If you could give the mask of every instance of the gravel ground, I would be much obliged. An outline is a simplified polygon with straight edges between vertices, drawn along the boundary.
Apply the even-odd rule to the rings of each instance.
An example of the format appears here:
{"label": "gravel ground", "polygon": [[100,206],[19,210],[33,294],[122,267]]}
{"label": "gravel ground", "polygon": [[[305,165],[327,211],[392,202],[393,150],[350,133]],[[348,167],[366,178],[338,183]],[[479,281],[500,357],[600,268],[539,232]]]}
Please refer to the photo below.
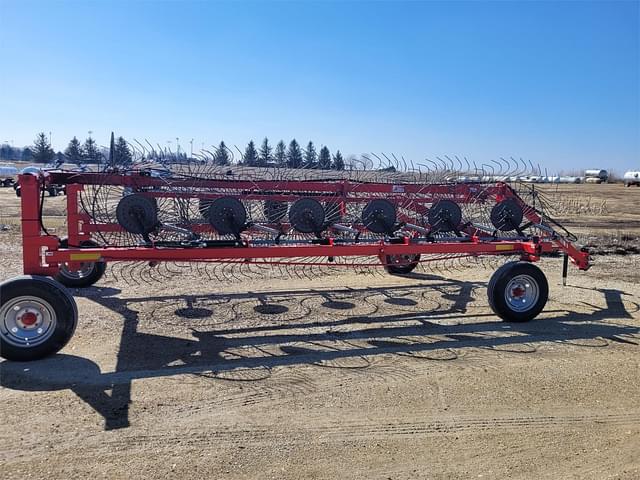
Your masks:
{"label": "gravel ground", "polygon": [[[640,478],[640,324],[637,256],[610,257],[586,273],[571,272],[570,286],[560,286],[560,261],[549,258],[542,263],[551,283],[551,300],[538,320],[521,325],[500,323],[487,306],[485,283],[492,271],[475,268],[452,272],[447,278],[423,273],[408,278],[347,274],[304,281],[262,280],[226,285],[179,277],[161,284],[133,286],[108,278],[93,288],[76,291],[81,321],[73,341],[58,355],[36,363],[1,363],[2,468],[3,478],[182,478],[595,478]],[[623,269],[633,272],[629,277],[617,278]]]}
{"label": "gravel ground", "polygon": [[[486,285],[493,268],[477,267],[418,273],[406,278],[350,273],[308,279],[250,278],[227,284],[188,274],[137,282],[113,272],[91,289],[74,290],[81,317],[75,337],[60,354],[42,361],[27,363],[0,362],[1,473],[5,479],[46,478],[346,478],[415,479],[521,478],[640,479],[640,255],[598,257],[589,272],[570,271],[569,286],[561,287],[560,259],[545,259],[540,263],[550,282],[550,299],[544,312],[533,322],[518,324],[501,323],[487,306]],[[0,233],[0,279],[20,273],[20,248],[15,229]]]}

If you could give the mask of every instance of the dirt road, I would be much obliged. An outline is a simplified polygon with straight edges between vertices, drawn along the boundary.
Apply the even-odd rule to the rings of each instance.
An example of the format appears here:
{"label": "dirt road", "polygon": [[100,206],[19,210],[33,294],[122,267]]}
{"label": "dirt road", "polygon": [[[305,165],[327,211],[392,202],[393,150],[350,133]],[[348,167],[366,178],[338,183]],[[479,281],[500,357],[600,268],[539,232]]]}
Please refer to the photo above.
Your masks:
{"label": "dirt road", "polygon": [[[500,323],[487,306],[485,285],[491,270],[461,268],[444,276],[419,272],[410,278],[348,274],[309,280],[255,279],[224,286],[205,278],[176,277],[157,284],[128,285],[124,279],[105,278],[97,287],[76,292],[81,322],[73,340],[59,355],[37,363],[0,363],[1,463],[2,478],[395,478],[521,478],[640,479],[640,310],[638,256],[610,256],[585,273],[570,272],[569,287],[560,287],[560,262],[550,258],[541,263],[550,279],[551,298],[542,317],[528,324]],[[4,246],[4,254],[17,258],[18,246]],[[12,262],[2,267],[2,278],[15,273]]]}

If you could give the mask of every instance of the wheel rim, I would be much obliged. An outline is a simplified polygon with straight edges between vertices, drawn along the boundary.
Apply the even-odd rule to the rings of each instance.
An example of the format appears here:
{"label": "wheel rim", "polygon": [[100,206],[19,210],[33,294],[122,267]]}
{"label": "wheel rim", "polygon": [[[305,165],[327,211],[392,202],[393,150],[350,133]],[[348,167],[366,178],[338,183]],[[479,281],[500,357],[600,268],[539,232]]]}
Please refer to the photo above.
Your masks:
{"label": "wheel rim", "polygon": [[411,265],[417,262],[417,255],[408,254],[404,255],[392,255],[388,257],[388,263],[393,266],[397,266],[402,267]]}
{"label": "wheel rim", "polygon": [[530,275],[517,275],[510,280],[505,290],[505,300],[510,309],[517,312],[524,312],[530,310],[537,303],[540,294],[537,282]]}
{"label": "wheel rim", "polygon": [[89,276],[92,272],[95,266],[95,262],[81,262],[79,270],[71,270],[66,263],[61,264],[60,269],[60,274],[66,278],[78,280],[83,279]]}
{"label": "wheel rim", "polygon": [[0,308],[0,317],[3,321],[0,325],[0,332],[7,343],[19,347],[31,347],[39,345],[51,337],[55,329],[57,322],[56,313],[49,303],[40,298],[32,296],[22,296],[11,299]]}

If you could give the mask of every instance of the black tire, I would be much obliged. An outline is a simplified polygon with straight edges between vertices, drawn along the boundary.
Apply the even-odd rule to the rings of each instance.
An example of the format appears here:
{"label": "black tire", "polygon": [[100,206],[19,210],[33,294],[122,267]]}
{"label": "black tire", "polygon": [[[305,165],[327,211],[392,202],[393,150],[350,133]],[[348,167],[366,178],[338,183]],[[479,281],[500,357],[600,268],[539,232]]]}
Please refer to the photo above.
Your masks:
{"label": "black tire", "polygon": [[20,185],[17,185],[15,188],[15,193],[17,197],[21,197],[21,190]]}
{"label": "black tire", "polygon": [[543,272],[536,266],[528,262],[514,261],[505,264],[495,271],[490,280],[487,290],[489,303],[492,309],[502,320],[512,322],[526,322],[532,320],[543,310],[548,298],[548,282]]}
{"label": "black tire", "polygon": [[55,187],[51,187],[47,190],[48,192],[50,197],[54,197],[57,196],[57,192],[58,193]]}
{"label": "black tire", "polygon": [[386,256],[386,263],[385,270],[389,273],[395,275],[405,275],[410,273],[416,268],[419,263],[420,259],[420,254],[415,254],[413,255],[405,255],[404,262],[400,263],[396,263],[394,256]]}
{"label": "black tire", "polygon": [[[21,361],[37,360],[55,353],[62,349],[72,337],[76,327],[78,315],[76,303],[73,298],[61,284],[49,278],[37,276],[20,276],[0,283],[0,356],[8,360]],[[36,322],[27,326],[21,323],[27,315],[31,315],[30,322]]]}
{"label": "black tire", "polygon": [[[94,284],[101,279],[106,269],[106,262],[81,262],[82,267],[81,274],[69,271],[65,265],[61,265],[59,270],[54,278],[59,282],[67,287],[80,288],[88,287]],[[99,247],[97,243],[91,240],[81,242],[80,247]],[[60,241],[60,247],[64,248],[68,248],[68,239],[63,237]]]}

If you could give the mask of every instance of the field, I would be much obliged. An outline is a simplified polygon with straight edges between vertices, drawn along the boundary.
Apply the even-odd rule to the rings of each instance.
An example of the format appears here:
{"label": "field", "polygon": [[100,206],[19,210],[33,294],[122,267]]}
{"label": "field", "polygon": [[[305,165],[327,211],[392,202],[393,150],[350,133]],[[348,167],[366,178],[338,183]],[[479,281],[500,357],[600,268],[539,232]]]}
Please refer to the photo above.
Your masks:
{"label": "field", "polygon": [[[640,479],[640,255],[634,254],[640,245],[640,189],[613,185],[567,185],[541,188],[551,203],[564,212],[558,219],[599,252],[589,272],[570,270],[568,286],[561,287],[561,259],[547,257],[540,264],[550,280],[550,298],[544,313],[530,324],[502,324],[487,306],[486,284],[495,266],[420,271],[404,278],[382,274],[346,273],[315,278],[241,278],[225,285],[204,276],[174,275],[157,280],[134,281],[113,269],[96,287],[75,291],[81,319],[73,340],[58,356],[32,363],[0,363],[1,470],[3,478],[329,478],[388,479],[511,478]],[[11,189],[0,189],[0,256],[0,279],[20,274],[19,203]],[[47,199],[46,225],[63,233],[64,197]]]}

